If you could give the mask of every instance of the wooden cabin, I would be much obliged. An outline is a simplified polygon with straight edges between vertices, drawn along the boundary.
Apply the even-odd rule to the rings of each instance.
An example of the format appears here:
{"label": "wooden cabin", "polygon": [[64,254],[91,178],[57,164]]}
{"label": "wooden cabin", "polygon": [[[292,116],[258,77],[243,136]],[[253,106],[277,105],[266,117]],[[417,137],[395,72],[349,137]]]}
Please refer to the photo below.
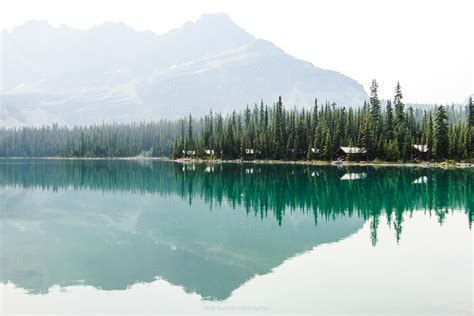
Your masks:
{"label": "wooden cabin", "polygon": [[412,151],[413,155],[416,159],[427,160],[428,158],[429,151],[429,147],[426,145],[419,144],[415,144],[413,145],[412,146]]}
{"label": "wooden cabin", "polygon": [[204,152],[206,155],[211,156],[215,154],[215,151],[212,149],[205,149]]}
{"label": "wooden cabin", "polygon": [[367,159],[367,149],[363,147],[340,147],[336,152],[338,159],[341,159],[348,160],[349,157],[352,160],[360,160]]}
{"label": "wooden cabin", "polygon": [[321,152],[320,149],[316,148],[310,148],[311,156],[313,157],[317,157],[320,153]]}
{"label": "wooden cabin", "polygon": [[183,157],[192,157],[196,155],[196,151],[194,150],[186,150],[188,151],[182,150],[182,153]]}
{"label": "wooden cabin", "polygon": [[258,154],[262,153],[258,150],[251,148],[245,148],[243,154],[241,158],[244,159],[255,159],[257,154]]}

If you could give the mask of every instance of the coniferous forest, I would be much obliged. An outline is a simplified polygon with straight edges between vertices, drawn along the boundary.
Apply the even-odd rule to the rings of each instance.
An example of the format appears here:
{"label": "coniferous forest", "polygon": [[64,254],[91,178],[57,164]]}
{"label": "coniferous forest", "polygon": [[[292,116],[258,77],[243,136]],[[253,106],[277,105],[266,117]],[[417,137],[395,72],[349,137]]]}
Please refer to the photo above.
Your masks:
{"label": "coniferous forest", "polygon": [[[359,108],[348,108],[328,102],[320,103],[316,99],[312,109],[286,109],[281,98],[270,107],[262,101],[252,107],[248,106],[243,112],[224,115],[210,111],[208,115],[198,118],[189,117],[181,119],[125,124],[109,124],[67,127],[57,125],[40,127],[0,128],[0,157],[131,157],[143,155],[156,157],[234,159],[317,160],[335,160],[340,146],[364,148],[363,155],[347,155],[346,159],[397,161],[428,160],[472,160],[474,156],[474,106],[471,98],[463,108],[439,105],[432,109],[415,109],[404,104],[402,91],[399,83],[397,83],[393,100],[381,101],[378,96],[378,84],[374,79],[370,89],[370,99]],[[416,148],[424,148],[417,153]]]}

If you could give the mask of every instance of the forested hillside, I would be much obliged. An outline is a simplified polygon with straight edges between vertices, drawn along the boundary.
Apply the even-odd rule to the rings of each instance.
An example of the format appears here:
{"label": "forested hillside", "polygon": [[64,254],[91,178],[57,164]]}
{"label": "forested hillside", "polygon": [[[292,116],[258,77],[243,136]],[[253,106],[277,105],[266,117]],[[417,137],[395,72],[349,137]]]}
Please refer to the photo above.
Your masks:
{"label": "forested hillside", "polygon": [[[56,125],[40,128],[0,129],[0,157],[130,157],[147,154],[158,157],[164,156],[177,158],[190,157],[225,159],[262,159],[295,160],[310,159],[333,160],[340,146],[359,147],[367,150],[363,158],[368,160],[407,161],[417,158],[435,160],[453,159],[458,160],[472,159],[474,155],[474,106],[470,97],[465,108],[440,105],[430,110],[413,109],[404,105],[401,87],[397,84],[393,100],[389,100],[383,108],[378,95],[378,83],[374,80],[371,87],[370,99],[357,109],[343,107],[327,103],[319,105],[316,99],[312,110],[285,109],[281,98],[274,104],[270,106],[262,102],[241,112],[224,116],[211,111],[208,115],[198,118],[189,117],[178,120],[164,120],[154,123],[108,124],[69,128]],[[418,157],[413,149],[414,145],[426,145],[424,154]]]}

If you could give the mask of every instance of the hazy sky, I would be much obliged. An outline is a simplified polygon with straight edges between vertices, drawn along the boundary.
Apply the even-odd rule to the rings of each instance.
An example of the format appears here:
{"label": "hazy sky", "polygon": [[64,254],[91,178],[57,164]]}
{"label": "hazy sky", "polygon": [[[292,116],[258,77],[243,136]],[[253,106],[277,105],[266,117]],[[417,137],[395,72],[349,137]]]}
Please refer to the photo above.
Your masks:
{"label": "hazy sky", "polygon": [[322,1],[206,0],[151,1],[139,0],[130,1],[108,0],[30,0],[0,0],[0,29],[10,29],[32,19],[46,19],[53,25],[65,24],[80,28],[87,28],[105,21],[124,22],[137,30],[150,30],[160,34],[182,25],[186,20],[195,20],[203,13],[225,12],[240,26],[258,38],[269,40],[293,56],[310,62],[319,67],[335,70],[354,78],[368,89],[372,78],[377,78],[380,86],[379,96],[386,98],[391,97],[397,80],[401,82],[406,101],[424,103],[442,103],[461,102],[474,91],[473,75],[473,6],[469,0],[432,1],[378,1],[372,0]]}

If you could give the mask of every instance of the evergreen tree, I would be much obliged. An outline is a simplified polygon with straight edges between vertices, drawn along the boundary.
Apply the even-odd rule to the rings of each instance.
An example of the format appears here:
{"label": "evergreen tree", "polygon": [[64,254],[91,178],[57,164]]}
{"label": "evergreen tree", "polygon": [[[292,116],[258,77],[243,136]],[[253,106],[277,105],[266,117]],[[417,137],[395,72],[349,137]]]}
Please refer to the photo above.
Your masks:
{"label": "evergreen tree", "polygon": [[442,159],[447,157],[449,145],[448,147],[448,135],[447,116],[446,109],[441,105],[436,108],[435,121],[434,141],[435,155],[436,159]]}
{"label": "evergreen tree", "polygon": [[192,124],[193,125],[192,117],[193,116],[189,115],[188,124],[188,130],[186,142],[185,149],[186,147],[186,151],[189,151],[194,149],[194,145],[193,128]]}
{"label": "evergreen tree", "polygon": [[395,109],[394,122],[394,135],[397,140],[400,149],[402,148],[405,137],[405,129],[406,125],[404,107],[402,100],[403,97],[400,84],[398,81],[395,89],[394,104]]}
{"label": "evergreen tree", "polygon": [[[211,112],[201,118],[186,117],[178,120],[163,120],[147,123],[109,124],[69,127],[56,125],[40,127],[6,128],[0,126],[0,157],[50,157],[54,156],[73,157],[130,157],[142,154],[178,158],[188,151],[196,151],[196,157],[203,158],[211,156],[205,149],[214,150],[214,157],[228,159],[249,158],[245,153],[245,149],[255,149],[255,157],[263,159],[332,159],[339,146],[358,146],[368,148],[368,159],[411,160],[412,144],[428,144],[428,158],[465,160],[472,160],[474,155],[473,133],[474,127],[469,125],[469,101],[466,110],[454,107],[437,107],[435,112],[410,108],[404,109],[400,87],[397,83],[394,103],[388,102],[385,111],[381,115],[376,82],[373,83],[370,102],[357,109],[339,107],[328,102],[320,106],[316,100],[312,110],[284,109],[281,98],[270,108],[261,101],[260,105],[227,115]],[[316,155],[312,153],[311,148],[319,150]]]}
{"label": "evergreen tree", "polygon": [[393,139],[394,131],[394,122],[392,104],[391,100],[387,100],[385,115],[385,122],[384,120],[385,128],[385,138],[388,142],[389,141]]}
{"label": "evergreen tree", "polygon": [[432,116],[431,111],[428,116],[428,120],[426,132],[426,143],[423,143],[427,145],[428,149],[427,157],[429,160],[432,156],[434,141],[434,129]]}
{"label": "evergreen tree", "polygon": [[472,96],[471,96],[468,101],[468,104],[466,109],[467,115],[466,114],[468,127],[474,127],[474,106],[472,98]]}
{"label": "evergreen tree", "polygon": [[275,113],[274,128],[274,132],[272,145],[274,150],[273,155],[275,159],[281,159],[285,157],[284,149],[285,149],[284,143],[286,143],[284,139],[285,126],[284,125],[284,113],[282,101],[280,96],[276,106]]}
{"label": "evergreen tree", "polygon": [[370,89],[370,113],[371,117],[370,121],[373,129],[373,133],[374,133],[376,137],[378,137],[380,132],[381,120],[381,110],[380,101],[378,97],[378,85],[375,79],[372,82]]}

